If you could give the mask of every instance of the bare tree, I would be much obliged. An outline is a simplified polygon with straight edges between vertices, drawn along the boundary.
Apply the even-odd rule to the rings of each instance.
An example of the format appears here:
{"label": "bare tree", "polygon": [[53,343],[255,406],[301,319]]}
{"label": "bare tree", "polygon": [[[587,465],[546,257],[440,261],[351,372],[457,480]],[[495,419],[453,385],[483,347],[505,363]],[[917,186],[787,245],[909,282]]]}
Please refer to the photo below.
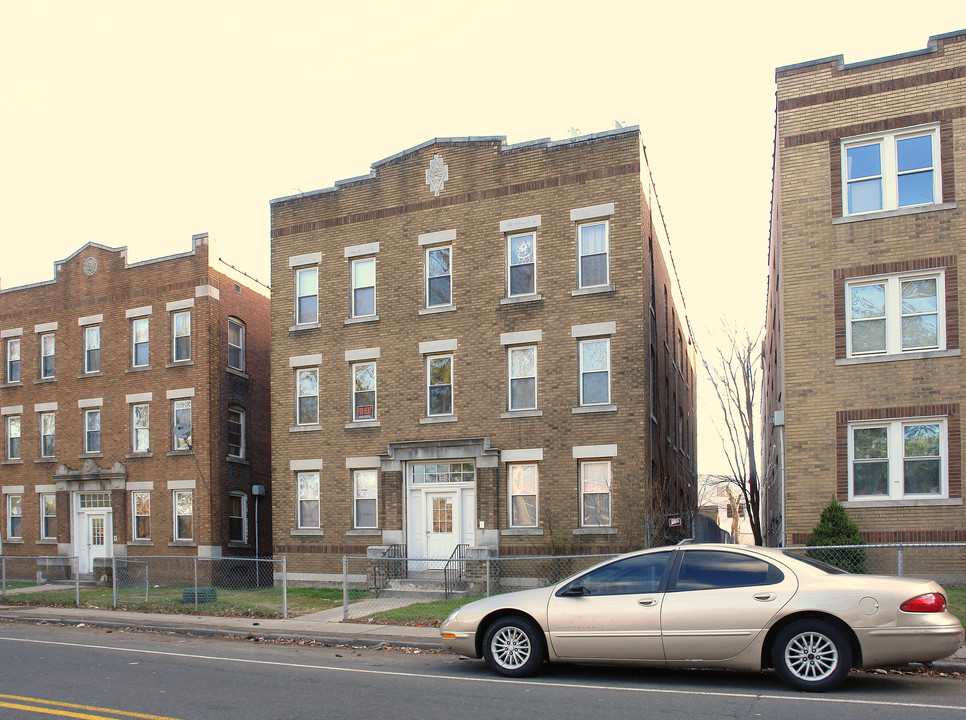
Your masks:
{"label": "bare tree", "polygon": [[761,368],[761,328],[753,337],[749,331],[730,327],[722,323],[726,340],[724,346],[716,348],[715,356],[710,360],[702,353],[702,362],[718,402],[719,416],[715,423],[731,472],[727,475],[715,475],[716,480],[737,488],[743,497],[756,546],[763,544],[760,515],[760,486],[757,463],[755,420],[759,417],[758,396]]}

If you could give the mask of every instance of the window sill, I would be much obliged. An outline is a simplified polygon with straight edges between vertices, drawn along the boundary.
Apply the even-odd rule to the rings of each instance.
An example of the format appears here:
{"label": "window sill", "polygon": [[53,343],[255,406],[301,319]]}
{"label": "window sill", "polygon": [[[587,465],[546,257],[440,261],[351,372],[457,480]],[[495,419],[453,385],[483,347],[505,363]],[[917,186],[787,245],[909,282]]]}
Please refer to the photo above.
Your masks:
{"label": "window sill", "polygon": [[249,380],[250,376],[245,372],[241,370],[228,366],[230,367],[226,367],[226,373],[237,376],[244,379]]}
{"label": "window sill", "polygon": [[317,322],[311,323],[299,324],[288,327],[290,333],[317,329],[321,329],[321,323]]}
{"label": "window sill", "polygon": [[441,305],[437,307],[419,308],[419,315],[438,315],[439,313],[456,312],[456,305]]}
{"label": "window sill", "polygon": [[78,459],[99,458],[103,458],[104,456],[102,452],[94,452],[90,453],[82,453],[78,455]]}
{"label": "window sill", "polygon": [[346,423],[344,427],[346,429],[367,428],[380,427],[381,424],[380,421],[374,420],[372,421],[357,421]]}
{"label": "window sill", "polygon": [[197,543],[192,540],[178,540],[176,541],[168,542],[168,547],[197,547]]}
{"label": "window sill", "polygon": [[136,366],[125,369],[125,373],[135,373],[149,371],[152,369],[152,365],[147,365],[143,366]]}
{"label": "window sill", "polygon": [[956,201],[948,203],[942,203],[904,208],[892,210],[868,213],[857,215],[832,218],[832,225],[853,223],[862,221],[904,216],[954,209],[958,208]]}
{"label": "window sill", "polygon": [[324,535],[324,531],[320,529],[294,529],[290,531],[290,536],[314,536],[321,537]]}
{"label": "window sill", "polygon": [[35,541],[35,545],[58,545],[58,539],[45,538]]}
{"label": "window sill", "polygon": [[145,452],[143,453],[132,453],[126,454],[125,459],[153,458],[153,453],[149,452]]}
{"label": "window sill", "polygon": [[354,529],[346,531],[344,535],[352,537],[359,536],[382,536],[382,531],[376,527],[371,529]]}
{"label": "window sill", "polygon": [[57,377],[51,377],[49,378],[42,378],[34,381],[35,386],[36,385],[49,383],[53,383],[57,382]]}
{"label": "window sill", "polygon": [[0,465],[23,465],[23,459],[6,459],[1,461],[0,460]]}
{"label": "window sill", "polygon": [[860,356],[838,359],[835,360],[835,365],[840,366],[857,365],[908,360],[948,357],[957,357],[961,355],[961,349],[951,349],[947,350],[933,350],[865,356]]}
{"label": "window sill", "polygon": [[7,388],[22,387],[22,381],[16,381],[12,382],[0,384],[0,388]]}
{"label": "window sill", "polygon": [[95,371],[78,374],[77,378],[80,379],[95,377],[99,377],[104,374],[100,371]]}
{"label": "window sill", "polygon": [[508,528],[500,531],[501,536],[540,536],[544,535],[544,530],[541,528]]}
{"label": "window sill", "polygon": [[500,305],[507,305],[532,302],[540,302],[543,298],[542,294],[536,293],[531,294],[505,297],[500,300]]}
{"label": "window sill", "polygon": [[164,366],[169,369],[181,367],[192,366],[195,364],[193,360],[188,359],[188,360],[171,361]]}
{"label": "window sill", "polygon": [[133,540],[126,543],[128,546],[132,546],[153,547],[155,542],[149,539],[141,539],[139,540]]}
{"label": "window sill", "polygon": [[502,412],[500,416],[502,419],[533,417],[539,417],[543,416],[543,411],[538,409],[533,409],[529,410],[522,410]]}
{"label": "window sill", "polygon": [[308,432],[315,432],[323,430],[321,424],[313,424],[311,425],[305,425],[293,426],[289,428],[289,433]]}
{"label": "window sill", "polygon": [[615,412],[618,410],[617,406],[613,404],[609,404],[605,405],[581,406],[572,408],[572,414],[581,414],[600,413]]}
{"label": "window sill", "polygon": [[858,509],[867,508],[874,509],[888,507],[915,507],[938,506],[963,506],[963,498],[922,498],[920,499],[900,499],[864,500],[852,500],[840,503],[843,507],[851,509]]}
{"label": "window sill", "polygon": [[578,296],[587,295],[612,293],[616,291],[616,286],[612,284],[606,285],[591,287],[579,288],[572,291],[572,296]]}
{"label": "window sill", "polygon": [[454,415],[449,416],[435,417],[424,417],[419,419],[419,424],[426,424],[449,423],[458,421],[458,416]]}
{"label": "window sill", "polygon": [[35,464],[57,464],[57,457],[44,457],[42,458],[35,459]]}
{"label": "window sill", "polygon": [[24,544],[24,540],[21,538],[11,538],[7,537],[9,538],[4,538],[2,542],[8,544]]}
{"label": "window sill", "polygon": [[173,450],[167,452],[166,456],[170,457],[181,456],[190,456],[195,454],[193,450]]}
{"label": "window sill", "polygon": [[380,318],[378,315],[369,316],[348,318],[344,320],[344,326],[367,323],[374,322],[378,322]]}
{"label": "window sill", "polygon": [[243,457],[233,456],[226,456],[225,461],[229,463],[237,464],[246,466],[250,466],[250,461]]}
{"label": "window sill", "polygon": [[611,527],[581,527],[573,530],[573,535],[614,535],[618,534],[618,529]]}

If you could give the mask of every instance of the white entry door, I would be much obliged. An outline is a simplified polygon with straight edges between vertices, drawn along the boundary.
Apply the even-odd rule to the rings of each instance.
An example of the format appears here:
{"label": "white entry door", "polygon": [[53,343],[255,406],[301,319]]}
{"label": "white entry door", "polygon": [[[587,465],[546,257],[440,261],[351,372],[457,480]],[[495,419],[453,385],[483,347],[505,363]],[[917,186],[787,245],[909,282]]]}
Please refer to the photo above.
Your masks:
{"label": "white entry door", "polygon": [[113,545],[112,513],[97,512],[80,513],[82,522],[80,535],[77,549],[80,568],[80,572],[91,573],[94,569],[94,559],[112,557]]}
{"label": "white entry door", "polygon": [[458,499],[459,491],[445,491],[441,492],[424,492],[425,502],[426,536],[427,557],[434,558],[448,558],[460,542],[460,509]]}

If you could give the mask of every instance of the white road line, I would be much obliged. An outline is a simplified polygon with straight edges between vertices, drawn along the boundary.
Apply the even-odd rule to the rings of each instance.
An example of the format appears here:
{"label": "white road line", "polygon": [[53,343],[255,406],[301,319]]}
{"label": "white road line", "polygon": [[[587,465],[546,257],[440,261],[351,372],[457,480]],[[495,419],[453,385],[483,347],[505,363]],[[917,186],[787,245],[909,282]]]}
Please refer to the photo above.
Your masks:
{"label": "white road line", "polygon": [[955,711],[966,711],[966,705],[946,705],[866,700],[799,694],[789,696],[752,693],[712,691],[678,690],[655,688],[641,688],[566,682],[525,680],[491,677],[466,677],[321,665],[183,653],[33,639],[0,637],[0,641],[47,645],[148,655],[173,657],[231,663],[243,663],[258,665],[404,678],[425,679],[439,681],[512,684],[539,687],[554,687],[564,689],[575,689],[669,695],[714,697],[722,698],[788,701],[809,701],[817,703],[858,705],[874,707],[900,707],[904,708]]}

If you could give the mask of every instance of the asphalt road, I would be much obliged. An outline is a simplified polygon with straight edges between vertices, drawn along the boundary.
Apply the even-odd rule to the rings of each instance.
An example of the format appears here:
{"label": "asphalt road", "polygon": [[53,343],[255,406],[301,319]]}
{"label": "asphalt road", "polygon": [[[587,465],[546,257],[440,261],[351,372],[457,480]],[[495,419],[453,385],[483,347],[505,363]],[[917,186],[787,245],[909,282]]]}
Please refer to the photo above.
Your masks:
{"label": "asphalt road", "polygon": [[305,719],[373,720],[378,718],[440,720],[575,718],[598,720],[637,718],[753,718],[817,720],[847,718],[902,719],[925,717],[935,720],[966,717],[966,680],[928,676],[854,673],[840,690],[826,695],[806,695],[786,690],[772,673],[756,674],[698,671],[659,671],[612,667],[552,666],[533,680],[515,681],[494,677],[483,664],[444,653],[283,645],[156,634],[4,622],[0,624],[0,719],[67,717],[94,720],[130,718],[195,720],[296,718]]}

